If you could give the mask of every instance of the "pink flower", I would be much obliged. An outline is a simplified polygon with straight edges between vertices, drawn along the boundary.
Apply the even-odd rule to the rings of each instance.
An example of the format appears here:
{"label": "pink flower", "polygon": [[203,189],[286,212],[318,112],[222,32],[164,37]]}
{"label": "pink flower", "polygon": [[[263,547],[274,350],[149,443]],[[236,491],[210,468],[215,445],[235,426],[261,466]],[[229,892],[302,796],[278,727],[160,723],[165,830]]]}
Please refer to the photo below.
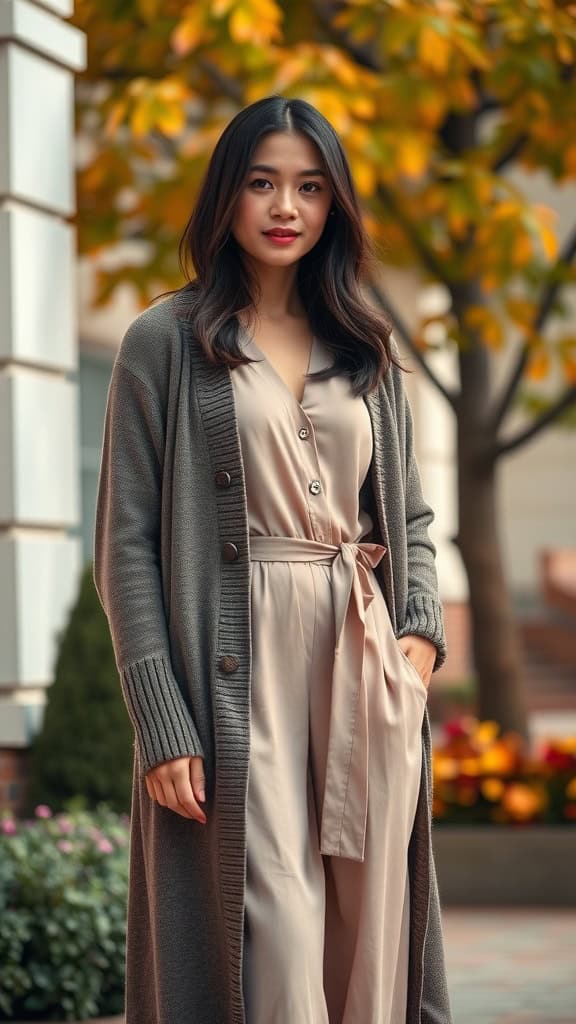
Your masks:
{"label": "pink flower", "polygon": [[52,812],[49,806],[42,804],[35,807],[35,813],[36,817],[40,818],[47,819],[52,817]]}
{"label": "pink flower", "polygon": [[74,830],[74,826],[70,819],[63,816],[59,818],[59,827],[61,832],[65,834],[69,834]]}
{"label": "pink flower", "polygon": [[58,841],[57,846],[61,851],[65,853],[69,853],[73,851],[73,844],[68,840],[64,839]]}
{"label": "pink flower", "polygon": [[111,842],[107,838],[103,838],[98,841],[97,845],[99,850],[104,853],[108,854],[113,852],[114,848]]}
{"label": "pink flower", "polygon": [[16,825],[13,819],[7,819],[2,820],[1,827],[3,833],[8,835],[11,834],[15,834],[17,830]]}

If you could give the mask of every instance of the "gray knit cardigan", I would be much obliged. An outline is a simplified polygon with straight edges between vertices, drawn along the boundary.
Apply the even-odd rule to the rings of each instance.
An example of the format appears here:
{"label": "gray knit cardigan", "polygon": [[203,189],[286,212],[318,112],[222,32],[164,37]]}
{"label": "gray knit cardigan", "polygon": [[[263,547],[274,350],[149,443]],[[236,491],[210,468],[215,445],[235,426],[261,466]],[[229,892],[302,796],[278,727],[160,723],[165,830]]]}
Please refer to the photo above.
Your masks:
{"label": "gray knit cardigan", "polygon": [[[246,1024],[242,980],[251,671],[250,558],[245,481],[230,369],[208,362],[191,327],[172,298],[149,308],[129,326],[115,359],[108,395],[97,499],[94,547],[94,581],[109,623],[122,690],[135,733],[131,825],[126,998],[127,1024]],[[376,570],[397,638],[413,632],[430,638],[437,647],[436,670],[446,657],[441,603],[438,596],[434,546],[427,531],[434,514],[423,498],[413,447],[412,421],[400,371],[392,367],[376,390],[365,398],[372,424],[374,452],[367,480],[369,505],[375,525],[373,539],[389,549]],[[423,759],[419,798],[409,852],[411,915],[409,990],[406,1024],[451,1024],[438,893],[431,841],[432,776],[430,724],[426,708],[422,728]],[[189,754],[204,757],[207,826],[185,818],[149,799],[143,775],[160,762]],[[235,543],[239,557],[231,561],[223,557],[223,545]]]}

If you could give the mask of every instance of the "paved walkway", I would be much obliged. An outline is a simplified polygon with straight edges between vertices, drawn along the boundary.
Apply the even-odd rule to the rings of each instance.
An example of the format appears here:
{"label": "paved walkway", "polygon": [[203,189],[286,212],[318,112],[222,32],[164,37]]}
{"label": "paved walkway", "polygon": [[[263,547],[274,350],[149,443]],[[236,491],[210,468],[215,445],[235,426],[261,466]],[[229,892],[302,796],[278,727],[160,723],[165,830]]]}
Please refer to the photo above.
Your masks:
{"label": "paved walkway", "polygon": [[[454,1024],[576,1024],[576,911],[556,909],[488,908],[443,908],[443,919],[448,975]],[[99,1020],[93,1024],[123,1024],[123,1018],[116,1017],[106,1021]]]}
{"label": "paved walkway", "polygon": [[448,978],[455,1024],[576,1024],[576,911],[540,908],[463,908],[443,907],[443,924],[446,948]]}

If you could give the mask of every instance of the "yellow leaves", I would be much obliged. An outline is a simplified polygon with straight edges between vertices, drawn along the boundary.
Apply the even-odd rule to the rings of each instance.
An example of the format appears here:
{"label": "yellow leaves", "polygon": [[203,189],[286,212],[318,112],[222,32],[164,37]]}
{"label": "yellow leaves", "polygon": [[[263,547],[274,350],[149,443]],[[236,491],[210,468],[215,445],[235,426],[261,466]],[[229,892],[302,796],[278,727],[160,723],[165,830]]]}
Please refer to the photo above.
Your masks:
{"label": "yellow leaves", "polygon": [[350,129],[352,122],[346,95],[335,90],[327,80],[326,84],[318,85],[303,85],[300,90],[300,96],[317,107],[332,124],[337,132],[345,136]]}
{"label": "yellow leaves", "polygon": [[209,26],[208,14],[203,4],[195,3],[184,8],[183,15],[179,23],[174,30],[171,37],[171,45],[173,50],[178,56],[183,57],[201,44],[212,41],[216,36],[215,28]]}
{"label": "yellow leaves", "polygon": [[161,5],[161,0],[137,0],[136,5],[139,15],[147,22],[151,22],[158,16]]}
{"label": "yellow leaves", "polygon": [[323,46],[322,51],[323,63],[327,70],[333,74],[335,79],[338,83],[346,88],[353,89],[357,89],[361,83],[360,72],[360,67],[342,51],[333,46]]}
{"label": "yellow leaves", "polygon": [[510,296],[505,299],[505,309],[511,321],[520,327],[527,329],[533,322],[536,312],[536,307],[534,303],[522,298]]}
{"label": "yellow leaves", "polygon": [[288,51],[286,56],[282,55],[282,59],[278,61],[278,66],[275,75],[274,84],[271,90],[280,93],[293,86],[302,79],[309,69],[309,60],[308,55],[304,52],[300,52],[292,53]]}
{"label": "yellow leaves", "polygon": [[418,177],[423,174],[427,167],[429,155],[429,144],[421,137],[411,133],[409,134],[399,134],[395,142],[395,151],[396,161],[399,172],[410,178]]}
{"label": "yellow leaves", "polygon": [[350,98],[349,102],[350,108],[355,117],[365,120],[371,120],[375,118],[377,111],[375,102],[373,98],[367,95],[360,94]]}
{"label": "yellow leaves", "polygon": [[476,229],[476,243],[470,266],[481,276],[485,290],[491,290],[503,281],[523,272],[528,267],[538,268],[544,261],[549,262],[557,257],[558,244],[553,225],[555,214],[543,205],[527,203],[523,195],[516,193],[492,204],[486,203]]}
{"label": "yellow leaves", "polygon": [[186,101],[190,99],[191,93],[182,81],[173,75],[158,82],[151,81],[145,78],[136,78],[131,81],[122,100],[112,103],[105,126],[105,132],[108,137],[113,137],[122,123],[127,120],[134,138],[141,138],[155,130],[169,137],[175,137],[183,131],[186,121]]}
{"label": "yellow leaves", "polygon": [[576,177],[576,143],[570,143],[564,152],[563,157],[564,169],[567,176],[572,177]]}
{"label": "yellow leaves", "polygon": [[463,322],[465,327],[478,333],[482,341],[490,348],[496,350],[500,349],[503,345],[504,337],[502,325],[496,313],[490,308],[486,306],[474,305],[469,305],[464,313]]}
{"label": "yellow leaves", "polygon": [[486,71],[490,70],[491,60],[484,46],[481,32],[468,20],[460,16],[459,5],[434,3],[432,16],[427,13],[422,17],[417,44],[417,54],[420,65],[436,76],[446,77],[452,72],[460,72],[463,88],[466,87],[468,67]]}
{"label": "yellow leaves", "polygon": [[229,28],[231,37],[234,42],[241,43],[246,43],[250,41],[255,27],[249,10],[239,4],[231,14],[229,22]]}
{"label": "yellow leaves", "polygon": [[114,103],[111,107],[104,126],[104,132],[107,137],[113,137],[126,116],[128,105],[125,100],[121,100]]}
{"label": "yellow leaves", "polygon": [[525,376],[530,380],[534,382],[540,382],[548,377],[551,367],[551,355],[550,351],[546,346],[544,339],[538,335],[531,338],[531,351],[525,369]]}
{"label": "yellow leaves", "polygon": [[331,16],[331,22],[335,29],[345,31],[354,43],[362,45],[375,37],[378,29],[378,21],[375,16],[376,10],[374,5],[349,1],[348,4]]}
{"label": "yellow leaves", "polygon": [[447,105],[447,98],[444,90],[436,86],[433,87],[427,83],[423,83],[421,87],[420,93],[417,104],[418,115],[420,122],[425,128],[432,129],[436,127],[444,117]]}
{"label": "yellow leaves", "polygon": [[418,59],[422,65],[439,74],[444,74],[447,69],[451,50],[450,43],[445,34],[441,34],[426,23],[421,30],[418,42]]}
{"label": "yellow leaves", "polygon": [[533,247],[532,240],[527,232],[519,228],[513,240],[510,251],[511,261],[514,267],[521,268],[530,263],[533,253]]}
{"label": "yellow leaves", "polygon": [[556,49],[557,55],[560,61],[565,64],[570,65],[574,63],[575,54],[573,45],[565,35],[560,35],[556,41]]}
{"label": "yellow leaves", "polygon": [[265,46],[282,41],[282,11],[276,0],[214,0],[210,3],[197,1],[184,7],[181,20],[172,33],[171,44],[174,51],[178,56],[183,56],[202,45],[214,41],[218,35],[219,21],[233,43],[242,45]]}
{"label": "yellow leaves", "polygon": [[570,384],[576,384],[576,336],[566,336],[558,341],[556,348],[559,356],[564,376]]}
{"label": "yellow leaves", "polygon": [[533,204],[532,208],[532,212],[537,230],[539,231],[542,247],[546,256],[549,261],[555,259],[558,253],[558,240],[552,226],[557,221],[557,215],[555,211],[550,208],[540,204]]}
{"label": "yellow leaves", "polygon": [[552,342],[539,333],[528,337],[529,355],[525,370],[525,375],[528,380],[539,383],[548,378],[554,366],[559,368],[565,380],[571,385],[576,384],[576,335],[568,335],[559,338]]}
{"label": "yellow leaves", "polygon": [[281,29],[282,13],[280,7],[272,0],[244,0],[240,3],[236,3],[230,15],[228,26],[231,38],[235,42],[240,44],[249,42],[255,45],[265,45],[282,41],[282,33]]}
{"label": "yellow leaves", "polygon": [[362,196],[367,198],[373,195],[377,184],[377,175],[376,168],[373,162],[370,162],[355,155],[351,154],[350,161],[352,169],[352,173],[357,187],[358,193]]}

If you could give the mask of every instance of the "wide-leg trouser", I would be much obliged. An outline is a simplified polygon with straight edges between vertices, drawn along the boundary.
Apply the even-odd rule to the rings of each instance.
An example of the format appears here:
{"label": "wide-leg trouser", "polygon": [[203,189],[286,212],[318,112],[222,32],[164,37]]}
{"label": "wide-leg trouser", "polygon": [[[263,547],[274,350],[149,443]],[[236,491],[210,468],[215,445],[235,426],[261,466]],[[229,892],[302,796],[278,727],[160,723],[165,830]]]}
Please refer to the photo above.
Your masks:
{"label": "wide-leg trouser", "polygon": [[369,789],[364,862],[321,854],[318,846],[325,777],[335,636],[331,566],[317,562],[257,562],[252,562],[252,642],[251,751],[247,815],[248,842],[243,975],[247,1024],[405,1024],[409,949],[409,884],[407,850],[415,813],[421,773],[421,728],[427,696],[426,686],[396,641],[382,592],[374,578],[375,597],[366,610],[366,641],[371,675],[367,682],[369,722]]}

